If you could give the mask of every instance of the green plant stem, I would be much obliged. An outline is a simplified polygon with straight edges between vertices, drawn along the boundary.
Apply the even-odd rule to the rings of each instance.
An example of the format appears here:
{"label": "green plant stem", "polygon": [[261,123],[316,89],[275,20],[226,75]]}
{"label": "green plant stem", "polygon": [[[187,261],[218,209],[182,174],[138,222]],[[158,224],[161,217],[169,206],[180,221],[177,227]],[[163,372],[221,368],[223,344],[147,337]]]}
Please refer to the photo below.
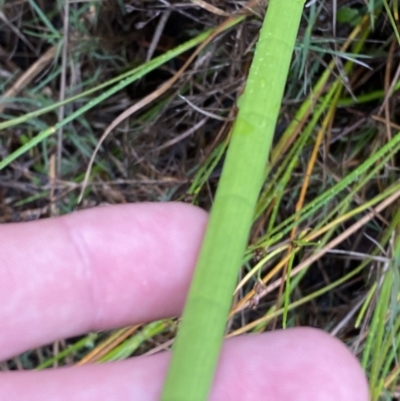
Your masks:
{"label": "green plant stem", "polygon": [[217,191],[205,237],[184,311],[181,326],[176,339],[171,362],[161,399],[163,401],[203,401],[207,399],[212,382],[224,334],[226,321],[239,268],[240,268],[253,218],[257,199],[263,182],[264,173],[283,94],[304,2],[303,0],[270,0],[244,94],[240,99],[238,116],[234,128],[220,182]]}

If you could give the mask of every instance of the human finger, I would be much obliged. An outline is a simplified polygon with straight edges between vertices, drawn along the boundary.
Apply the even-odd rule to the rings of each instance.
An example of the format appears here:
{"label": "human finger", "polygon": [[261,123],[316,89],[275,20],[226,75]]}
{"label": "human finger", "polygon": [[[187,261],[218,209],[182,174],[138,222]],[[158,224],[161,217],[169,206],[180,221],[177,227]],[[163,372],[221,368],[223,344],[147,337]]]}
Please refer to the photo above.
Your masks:
{"label": "human finger", "polygon": [[207,218],[206,213],[199,209],[188,205],[175,203],[148,203],[97,208],[76,213],[62,217],[26,223],[7,224],[0,227],[0,360],[57,339],[69,337],[94,330],[104,330],[176,315],[181,312],[202,238]]}
{"label": "human finger", "polygon": [[[340,342],[318,330],[297,328],[266,333],[259,335],[247,335],[228,340],[223,349],[213,387],[210,396],[210,401],[294,401],[368,401],[368,390],[365,377],[357,361]],[[154,401],[159,400],[166,371],[168,366],[169,354],[165,353],[147,357],[140,357],[120,362],[74,368],[64,368],[40,372],[0,373],[0,398],[12,401],[54,401],[96,401],[100,399],[110,401]]]}

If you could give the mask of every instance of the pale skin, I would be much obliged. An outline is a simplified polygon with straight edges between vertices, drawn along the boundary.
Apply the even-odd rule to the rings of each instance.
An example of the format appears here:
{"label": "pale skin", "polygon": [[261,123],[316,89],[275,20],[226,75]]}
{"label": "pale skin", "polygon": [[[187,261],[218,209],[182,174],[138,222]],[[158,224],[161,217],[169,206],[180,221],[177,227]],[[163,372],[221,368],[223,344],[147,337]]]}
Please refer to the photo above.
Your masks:
{"label": "pale skin", "polygon": [[[199,209],[184,204],[138,204],[98,208],[73,214],[60,218],[27,223],[7,224],[0,227],[0,360],[5,360],[22,352],[59,339],[74,336],[94,330],[104,330],[176,315],[181,312],[208,216]],[[256,335],[246,335],[226,341],[210,397],[211,401],[245,401],[249,400],[288,401],[296,400],[319,401],[368,401],[368,395],[366,379],[357,361],[341,343],[322,332],[314,329],[299,328]],[[159,397],[170,353],[164,352],[153,356],[132,358],[126,361],[73,368],[65,368],[40,372],[14,372],[0,373],[0,399],[11,401],[71,401],[156,401]]]}

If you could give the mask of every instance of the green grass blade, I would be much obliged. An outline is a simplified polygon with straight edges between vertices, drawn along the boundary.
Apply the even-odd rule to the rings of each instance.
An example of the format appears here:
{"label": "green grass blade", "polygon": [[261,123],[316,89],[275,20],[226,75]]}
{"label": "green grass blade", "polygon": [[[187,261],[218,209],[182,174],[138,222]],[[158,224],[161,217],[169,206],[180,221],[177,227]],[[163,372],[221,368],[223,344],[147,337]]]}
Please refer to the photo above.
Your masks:
{"label": "green grass blade", "polygon": [[42,370],[52,366],[55,362],[59,362],[61,360],[77,351],[81,351],[85,348],[91,349],[99,335],[98,333],[89,333],[89,334],[55,355],[55,356],[46,360],[42,363],[37,366],[35,370]]}
{"label": "green grass blade", "polygon": [[[116,84],[115,88],[118,90],[122,89],[144,75],[150,72],[174,58],[200,44],[210,36],[214,30],[211,29],[180,45],[146,63],[132,69],[110,80],[95,87],[80,93],[65,100],[55,103],[19,117],[16,117],[8,121],[0,122],[0,130],[8,128],[27,121],[34,118],[68,104],[74,101],[82,99],[111,85]],[[239,17],[230,24],[225,28],[227,29],[231,27],[243,20],[243,17]],[[141,71],[143,74],[138,75]],[[131,77],[133,81],[130,80]]]}
{"label": "green grass blade", "polygon": [[124,342],[111,350],[98,361],[100,362],[107,362],[126,359],[134,353],[144,342],[157,335],[163,332],[167,326],[168,322],[167,320],[162,320],[153,322],[146,325],[137,333],[124,341]]}
{"label": "green grass blade", "polygon": [[257,199],[263,182],[264,172],[277,119],[303,7],[303,0],[271,0],[269,4],[244,94],[239,103],[239,111],[215,200],[213,205],[207,230],[183,315],[182,324],[177,337],[171,362],[161,400],[166,401],[203,401],[207,399],[222,343],[226,321],[238,272],[241,264],[253,218]]}
{"label": "green grass blade", "polygon": [[[135,73],[130,73],[117,84],[95,98],[86,103],[86,104],[53,126],[42,131],[28,142],[0,161],[0,171],[16,159],[53,134],[59,129],[75,119],[129,85],[172,58],[206,39],[214,31],[208,31],[166,53],[143,66],[134,69]],[[0,124],[0,129],[14,125],[16,121],[21,122],[21,118]],[[230,23],[226,25],[226,30],[243,20],[244,16],[240,16]],[[36,113],[25,114],[22,118],[24,121],[34,115],[40,115],[43,111],[39,111]],[[59,102],[59,105],[67,104],[69,101]],[[85,94],[90,93],[88,90]]]}
{"label": "green grass blade", "polygon": [[50,21],[46,15],[42,10],[36,3],[35,1],[31,0],[29,0],[29,3],[38,15],[38,16],[43,23],[55,38],[59,39],[61,36],[60,34],[54,26]]}

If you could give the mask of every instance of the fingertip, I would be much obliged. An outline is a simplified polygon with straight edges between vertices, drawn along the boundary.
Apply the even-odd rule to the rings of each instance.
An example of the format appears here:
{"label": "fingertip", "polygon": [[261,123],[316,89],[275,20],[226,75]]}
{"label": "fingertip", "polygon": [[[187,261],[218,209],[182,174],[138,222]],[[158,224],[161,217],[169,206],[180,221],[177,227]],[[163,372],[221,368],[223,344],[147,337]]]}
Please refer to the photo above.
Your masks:
{"label": "fingertip", "polygon": [[[222,396],[243,401],[258,399],[288,401],[292,400],[323,401],[368,401],[368,387],[366,378],[358,361],[341,342],[320,330],[309,328],[297,328],[285,330],[279,330],[258,335],[253,335],[234,339],[226,345],[221,360],[222,369],[218,373],[212,400],[220,400]],[[236,383],[230,389],[226,387],[226,383]]]}
{"label": "fingertip", "polygon": [[[353,355],[348,347],[342,342],[335,337],[319,329],[305,327],[293,329],[293,334],[298,337],[300,351],[306,359],[308,354],[310,358],[313,362],[315,371],[315,380],[319,381],[317,388],[320,392],[320,396],[314,399],[345,401],[368,401],[369,397],[369,392],[367,378],[357,358]],[[325,383],[329,383],[328,387]]]}

